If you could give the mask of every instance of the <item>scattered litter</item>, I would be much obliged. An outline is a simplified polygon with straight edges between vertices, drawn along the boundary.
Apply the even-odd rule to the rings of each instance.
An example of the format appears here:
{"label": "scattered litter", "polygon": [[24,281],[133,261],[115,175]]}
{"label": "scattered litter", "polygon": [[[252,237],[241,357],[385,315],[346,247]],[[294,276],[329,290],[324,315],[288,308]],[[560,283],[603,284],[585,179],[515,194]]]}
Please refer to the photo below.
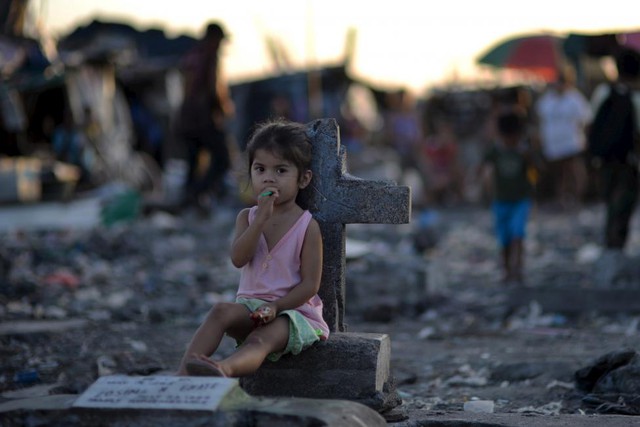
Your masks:
{"label": "scattered litter", "polygon": [[588,243],[579,248],[576,254],[576,262],[580,264],[589,264],[594,262],[601,256],[602,252],[602,248],[598,245],[594,243]]}
{"label": "scattered litter", "polygon": [[149,349],[148,348],[147,344],[141,341],[140,341],[128,339],[126,341],[128,342],[132,349],[138,352],[145,352]]}
{"label": "scattered litter", "polygon": [[554,401],[556,402],[551,402],[542,406],[537,407],[529,406],[521,408],[516,409],[517,413],[529,414],[552,415],[559,415],[562,408],[562,402],[558,401]]}
{"label": "scattered litter", "polygon": [[575,385],[573,383],[560,381],[558,380],[553,380],[553,381],[548,384],[547,384],[546,388],[548,389],[561,388],[569,390],[575,389]]}
{"label": "scattered litter", "polygon": [[111,357],[106,355],[103,355],[98,357],[96,364],[99,377],[105,376],[112,375],[116,373],[117,364],[115,360]]}
{"label": "scattered litter", "polygon": [[14,383],[21,385],[28,385],[33,384],[40,381],[40,376],[37,370],[32,369],[28,370],[20,371],[15,374],[13,378]]}
{"label": "scattered litter", "polygon": [[51,390],[59,386],[59,384],[41,384],[37,385],[4,392],[0,395],[6,399],[21,399],[33,397],[45,396],[49,395]]}
{"label": "scattered litter", "polygon": [[493,413],[495,405],[493,400],[472,400],[464,403],[463,408],[464,412],[487,413]]}

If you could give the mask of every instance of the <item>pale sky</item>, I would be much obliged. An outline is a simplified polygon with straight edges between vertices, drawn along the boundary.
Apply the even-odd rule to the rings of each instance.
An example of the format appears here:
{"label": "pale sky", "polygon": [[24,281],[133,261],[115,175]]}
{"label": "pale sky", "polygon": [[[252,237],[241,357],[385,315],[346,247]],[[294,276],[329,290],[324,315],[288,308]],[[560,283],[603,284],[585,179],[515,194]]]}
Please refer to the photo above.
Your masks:
{"label": "pale sky", "polygon": [[[223,56],[224,68],[232,83],[276,72],[267,51],[265,39],[268,35],[284,46],[292,63],[297,67],[337,63],[343,56],[347,34],[350,28],[356,29],[355,51],[350,71],[354,76],[381,86],[394,87],[404,86],[419,91],[435,85],[452,82],[456,77],[468,79],[479,75],[473,61],[485,50],[500,40],[516,34],[547,32],[565,34],[570,31],[584,33],[625,30],[640,30],[640,19],[631,11],[627,0],[592,1],[540,0],[528,2],[506,2],[502,0],[446,0],[439,2],[420,0],[365,1],[361,0],[232,0],[227,2],[194,0],[30,0],[41,19],[41,24],[54,35],[66,34],[75,24],[87,25],[92,19],[111,20],[129,19],[140,29],[162,27],[170,36],[182,33],[198,37],[209,20],[220,21],[231,35]],[[491,73],[483,67],[485,76]]]}

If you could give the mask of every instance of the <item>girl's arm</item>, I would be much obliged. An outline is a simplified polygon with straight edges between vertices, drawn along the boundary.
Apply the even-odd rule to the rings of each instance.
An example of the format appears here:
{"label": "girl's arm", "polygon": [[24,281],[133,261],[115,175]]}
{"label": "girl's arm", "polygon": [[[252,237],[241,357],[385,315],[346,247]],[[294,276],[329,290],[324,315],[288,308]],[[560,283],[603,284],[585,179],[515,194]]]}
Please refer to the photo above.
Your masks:
{"label": "girl's arm", "polygon": [[266,223],[273,214],[274,204],[278,197],[278,191],[268,188],[272,194],[266,197],[258,197],[257,202],[257,209],[255,217],[251,224],[249,224],[248,217],[250,208],[243,209],[238,215],[236,222],[234,239],[231,249],[231,259],[234,266],[240,268],[249,262],[253,257],[261,234]]}
{"label": "girl's arm", "polygon": [[241,210],[236,219],[234,238],[231,247],[230,259],[235,267],[240,268],[249,262],[253,258],[262,230],[262,225],[255,221],[250,225],[248,220],[249,208]]}
{"label": "girl's arm", "polygon": [[306,232],[301,255],[301,281],[285,296],[268,304],[273,307],[275,311],[272,317],[264,320],[267,322],[271,321],[280,312],[285,310],[294,309],[302,305],[318,293],[320,286],[322,273],[323,255],[322,239],[318,222],[312,219]]}

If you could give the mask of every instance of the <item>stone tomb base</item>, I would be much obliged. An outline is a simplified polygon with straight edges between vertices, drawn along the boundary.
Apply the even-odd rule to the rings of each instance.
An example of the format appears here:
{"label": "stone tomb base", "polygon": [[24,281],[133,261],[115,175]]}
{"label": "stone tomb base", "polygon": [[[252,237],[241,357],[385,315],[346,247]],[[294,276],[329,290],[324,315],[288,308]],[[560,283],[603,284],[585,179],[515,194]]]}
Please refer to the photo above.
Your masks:
{"label": "stone tomb base", "polygon": [[364,333],[332,333],[327,341],[317,343],[311,348],[296,356],[286,355],[276,362],[265,361],[259,371],[252,375],[241,379],[240,385],[249,395],[271,397],[299,397],[319,399],[341,399],[353,401],[363,404],[379,412],[385,412],[399,405],[401,401],[397,393],[390,374],[390,338],[387,334]]}

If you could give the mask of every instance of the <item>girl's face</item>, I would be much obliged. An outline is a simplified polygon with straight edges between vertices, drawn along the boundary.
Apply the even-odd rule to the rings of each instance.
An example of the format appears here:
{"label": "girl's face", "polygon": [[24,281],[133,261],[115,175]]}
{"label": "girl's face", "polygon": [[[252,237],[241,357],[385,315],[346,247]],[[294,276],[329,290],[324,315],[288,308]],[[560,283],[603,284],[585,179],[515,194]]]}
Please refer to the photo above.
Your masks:
{"label": "girl's face", "polygon": [[259,149],[255,153],[253,161],[251,165],[251,183],[253,192],[256,197],[267,191],[273,191],[277,198],[275,202],[279,204],[291,200],[295,200],[299,190],[305,188],[311,180],[311,171],[304,171],[302,174],[295,165],[270,151]]}

